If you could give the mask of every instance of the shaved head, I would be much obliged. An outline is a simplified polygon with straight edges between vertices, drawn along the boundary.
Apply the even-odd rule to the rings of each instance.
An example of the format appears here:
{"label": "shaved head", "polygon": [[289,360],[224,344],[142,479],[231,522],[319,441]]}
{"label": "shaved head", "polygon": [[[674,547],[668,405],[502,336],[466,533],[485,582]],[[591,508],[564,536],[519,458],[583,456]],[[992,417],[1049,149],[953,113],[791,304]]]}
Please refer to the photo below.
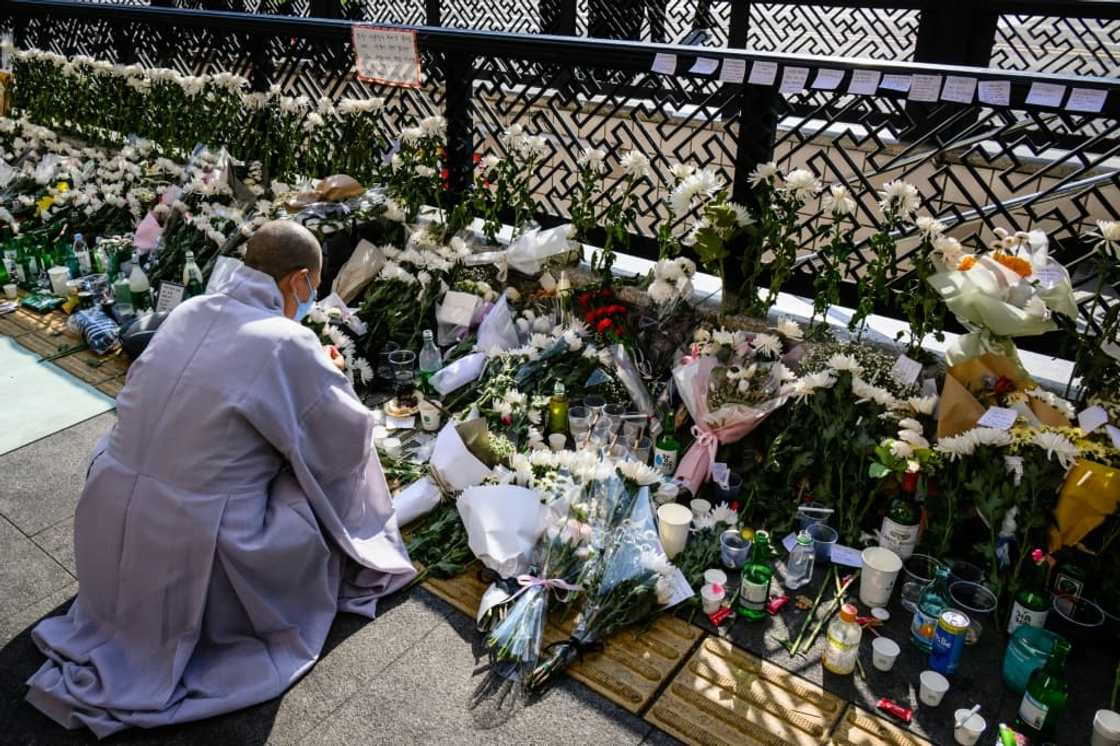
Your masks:
{"label": "shaved head", "polygon": [[291,220],[275,220],[262,225],[248,241],[245,264],[274,278],[278,282],[293,272],[307,268],[312,275],[318,276],[322,263],[322,252],[317,239],[307,228]]}

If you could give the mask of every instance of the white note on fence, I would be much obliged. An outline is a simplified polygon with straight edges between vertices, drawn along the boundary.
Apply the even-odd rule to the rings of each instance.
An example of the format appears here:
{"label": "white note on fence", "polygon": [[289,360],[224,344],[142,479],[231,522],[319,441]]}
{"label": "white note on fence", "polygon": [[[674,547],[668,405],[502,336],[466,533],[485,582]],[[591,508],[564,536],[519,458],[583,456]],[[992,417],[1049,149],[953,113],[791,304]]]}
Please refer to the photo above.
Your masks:
{"label": "white note on fence", "polygon": [[995,81],[980,81],[978,87],[978,98],[983,103],[999,106],[1010,106],[1010,97],[1011,85],[1009,80],[997,80]]}
{"label": "white note on fence", "polygon": [[356,25],[352,27],[352,39],[355,53],[357,74],[360,80],[402,87],[420,87],[420,64],[415,32]]}
{"label": "white note on fence", "polygon": [[913,74],[908,100],[919,102],[934,102],[938,101],[941,90],[942,76],[933,74]]}
{"label": "white note on fence", "polygon": [[910,75],[888,74],[883,77],[879,87],[884,89],[897,91],[905,93],[909,91],[912,81]]}
{"label": "white note on fence", "polygon": [[1058,84],[1034,82],[1031,87],[1026,100],[1027,105],[1055,107],[1059,107],[1066,90],[1066,86]]}
{"label": "white note on fence", "polygon": [[1102,111],[1107,95],[1107,90],[1075,87],[1071,89],[1069,100],[1066,105],[1067,110],[1077,112],[1098,113]]}
{"label": "white note on fence", "polygon": [[704,57],[698,57],[689,72],[694,74],[709,75],[715,72],[719,67],[719,60],[714,58]]}
{"label": "white note on fence", "polygon": [[743,83],[746,73],[746,61],[741,59],[725,59],[720,74],[720,79],[722,82],[737,83]]}
{"label": "white note on fence", "polygon": [[667,75],[675,74],[677,61],[676,55],[667,53],[657,53],[654,58],[651,68],[651,72]]}
{"label": "white note on fence", "polygon": [[753,63],[748,81],[751,85],[773,85],[776,79],[778,65],[774,62],[757,61]]}
{"label": "white note on fence", "polygon": [[972,103],[977,85],[977,78],[950,75],[946,76],[944,85],[941,95],[941,100],[968,104]]}
{"label": "white note on fence", "polygon": [[786,66],[783,71],[783,75],[779,89],[780,93],[801,93],[805,88],[809,73],[809,68],[805,67],[792,67]]}
{"label": "white note on fence", "polygon": [[819,69],[811,88],[825,90],[835,90],[842,81],[845,71],[837,69]]}
{"label": "white note on fence", "polygon": [[867,70],[854,70],[852,76],[848,89],[848,94],[865,95],[871,95],[876,93],[882,76],[879,71]]}

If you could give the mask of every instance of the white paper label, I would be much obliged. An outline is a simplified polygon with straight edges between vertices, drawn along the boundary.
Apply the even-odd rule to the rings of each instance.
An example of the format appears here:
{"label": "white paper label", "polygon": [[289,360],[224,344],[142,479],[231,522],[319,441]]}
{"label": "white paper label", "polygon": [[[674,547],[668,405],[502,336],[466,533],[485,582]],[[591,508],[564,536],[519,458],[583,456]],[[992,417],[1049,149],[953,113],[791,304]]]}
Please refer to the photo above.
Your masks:
{"label": "white paper label", "polygon": [[895,381],[902,386],[907,387],[912,386],[917,380],[922,370],[922,364],[914,360],[903,354],[899,356],[891,370],[891,374]]}
{"label": "white paper label", "polygon": [[811,88],[825,90],[835,90],[842,81],[845,71],[836,69],[819,69]]}
{"label": "white paper label", "polygon": [[1041,730],[1045,722],[1048,711],[1048,707],[1031,697],[1029,693],[1024,693],[1019,710],[1019,716],[1027,725],[1036,730]]}
{"label": "white paper label", "polygon": [[1084,433],[1088,434],[1108,423],[1109,419],[1107,411],[1102,406],[1093,406],[1078,412],[1078,418],[1079,426]]}
{"label": "white paper label", "polygon": [[977,78],[950,75],[946,76],[944,85],[941,95],[942,100],[961,103],[972,103],[977,85]]}
{"label": "white paper label", "polygon": [[880,530],[879,541],[879,546],[890,550],[904,560],[909,559],[913,553],[918,541],[920,525],[916,524],[908,526],[896,523],[888,517],[884,517]]}
{"label": "white paper label", "polygon": [[654,468],[664,475],[670,475],[675,471],[677,463],[677,452],[673,451],[656,448],[654,455]]}
{"label": "white paper label", "polygon": [[908,98],[912,101],[921,102],[937,102],[941,93],[942,76],[933,74],[913,74],[912,81]]}
{"label": "white paper label", "polygon": [[755,85],[773,85],[776,79],[778,65],[774,62],[755,61],[752,66],[748,83]]}
{"label": "white paper label", "polygon": [[883,76],[879,87],[884,89],[902,92],[908,92],[911,86],[912,80],[911,75],[890,74]]}
{"label": "white paper label", "polygon": [[719,60],[714,58],[702,57],[698,57],[689,72],[694,74],[709,75],[715,72],[719,67]]}
{"label": "white paper label", "polygon": [[420,87],[420,66],[415,32],[356,25],[352,27],[352,40],[356,59],[355,66],[359,78],[404,87]]}
{"label": "white paper label", "polygon": [[1008,430],[1014,425],[1018,417],[1018,412],[1012,409],[993,406],[989,408],[977,422],[978,426],[988,427],[1000,430]]}
{"label": "white paper label", "polygon": [[1034,276],[1044,287],[1051,288],[1062,282],[1067,278],[1061,268],[1053,265],[1046,265],[1035,271]]}
{"label": "white paper label", "polygon": [[390,430],[409,429],[414,429],[415,425],[415,416],[398,417],[386,415],[385,424],[386,428]]}
{"label": "white paper label", "polygon": [[161,283],[155,311],[158,313],[169,312],[182,302],[185,289],[183,285],[165,281]]}
{"label": "white paper label", "polygon": [[797,93],[802,92],[805,88],[809,73],[809,68],[805,67],[795,67],[785,67],[779,89],[780,93]]}
{"label": "white paper label", "polygon": [[676,55],[668,53],[657,53],[654,58],[651,68],[651,72],[667,75],[675,74],[677,61]]}
{"label": "white paper label", "polygon": [[978,97],[981,102],[993,105],[1002,106],[1010,106],[1011,81],[1003,80],[998,81],[980,81],[978,85]]}
{"label": "white paper label", "polygon": [[862,567],[862,554],[860,550],[851,547],[835,544],[831,548],[830,557],[831,563],[856,568]]}
{"label": "white paper label", "polygon": [[724,82],[735,83],[743,83],[746,73],[746,61],[741,59],[725,59],[720,72],[720,80]]}
{"label": "white paper label", "polygon": [[1108,93],[1106,90],[1075,87],[1071,89],[1070,96],[1066,104],[1067,111],[1098,113],[1102,111]]}
{"label": "white paper label", "polygon": [[1029,626],[1042,629],[1045,625],[1049,610],[1035,611],[1023,607],[1018,601],[1015,601],[1012,610],[1007,630],[1009,635],[1014,633],[1020,626]]}
{"label": "white paper label", "polygon": [[1120,449],[1120,428],[1112,425],[1107,425],[1106,430],[1112,442],[1114,448]]}
{"label": "white paper label", "polygon": [[882,74],[878,71],[866,70],[854,70],[852,76],[848,89],[848,94],[867,95],[876,94]]}
{"label": "white paper label", "polygon": [[1030,105],[1056,107],[1060,106],[1063,97],[1066,89],[1065,85],[1039,82],[1033,82],[1025,102]]}

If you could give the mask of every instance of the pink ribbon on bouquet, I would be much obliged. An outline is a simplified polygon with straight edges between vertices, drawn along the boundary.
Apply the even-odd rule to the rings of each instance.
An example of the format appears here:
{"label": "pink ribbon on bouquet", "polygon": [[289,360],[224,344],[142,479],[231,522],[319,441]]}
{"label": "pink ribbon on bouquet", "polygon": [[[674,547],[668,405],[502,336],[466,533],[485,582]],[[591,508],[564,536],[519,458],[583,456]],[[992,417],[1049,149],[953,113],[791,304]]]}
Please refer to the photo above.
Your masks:
{"label": "pink ribbon on bouquet", "polygon": [[[562,579],[558,578],[545,579],[526,574],[518,575],[516,579],[521,588],[517,595],[533,587],[543,587],[547,590],[557,591],[557,595],[562,601],[566,601],[570,593],[577,593],[583,590],[581,586],[570,583]],[[561,596],[559,591],[563,591],[565,595]]]}

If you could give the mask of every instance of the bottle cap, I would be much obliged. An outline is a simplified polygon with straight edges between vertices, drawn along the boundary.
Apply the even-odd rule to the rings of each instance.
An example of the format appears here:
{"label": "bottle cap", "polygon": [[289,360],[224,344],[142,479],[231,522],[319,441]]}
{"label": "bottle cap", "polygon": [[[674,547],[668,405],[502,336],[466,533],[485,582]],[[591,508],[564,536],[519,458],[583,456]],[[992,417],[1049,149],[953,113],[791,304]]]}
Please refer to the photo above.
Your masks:
{"label": "bottle cap", "polygon": [[847,623],[854,623],[858,614],[858,608],[852,604],[848,603],[841,606],[840,615],[841,620]]}
{"label": "bottle cap", "polygon": [[565,393],[565,385],[561,382],[556,382],[554,385],[554,394],[561,395]]}
{"label": "bottle cap", "polygon": [[801,530],[796,539],[797,543],[801,545],[806,546],[812,545],[813,540],[807,530]]}

